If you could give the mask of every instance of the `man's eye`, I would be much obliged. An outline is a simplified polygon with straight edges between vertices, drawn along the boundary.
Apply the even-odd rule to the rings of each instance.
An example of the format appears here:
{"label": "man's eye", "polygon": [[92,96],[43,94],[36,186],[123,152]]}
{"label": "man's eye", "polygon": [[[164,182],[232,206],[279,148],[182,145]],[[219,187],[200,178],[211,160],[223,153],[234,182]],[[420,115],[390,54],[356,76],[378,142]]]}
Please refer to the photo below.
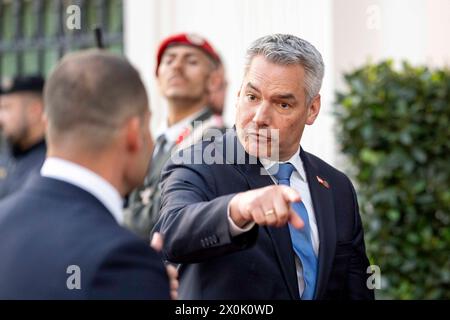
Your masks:
{"label": "man's eye", "polygon": [[247,99],[250,101],[255,101],[256,100],[256,96],[252,94],[247,94]]}
{"label": "man's eye", "polygon": [[286,103],[280,103],[280,107],[283,109],[289,109],[290,107],[290,105]]}
{"label": "man's eye", "polygon": [[188,60],[188,63],[191,65],[197,65],[198,63],[198,61],[196,60]]}

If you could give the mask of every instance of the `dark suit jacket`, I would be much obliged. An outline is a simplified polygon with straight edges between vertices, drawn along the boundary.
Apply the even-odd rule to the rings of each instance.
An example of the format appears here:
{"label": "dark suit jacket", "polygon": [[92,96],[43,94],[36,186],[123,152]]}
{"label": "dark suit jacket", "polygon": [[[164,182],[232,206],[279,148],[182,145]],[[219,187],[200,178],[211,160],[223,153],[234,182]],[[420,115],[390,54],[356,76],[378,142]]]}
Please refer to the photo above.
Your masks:
{"label": "dark suit jacket", "polygon": [[[300,299],[293,252],[288,226],[277,228],[256,226],[249,231],[236,237],[230,235],[227,209],[229,202],[236,193],[274,184],[269,176],[260,174],[261,163],[246,154],[233,131],[212,143],[203,142],[181,152],[183,159],[202,159],[202,152],[215,157],[216,161],[222,160],[225,164],[184,164],[173,156],[162,173],[162,212],[157,227],[164,235],[165,244],[163,252],[167,260],[180,264],[180,282],[179,297],[183,299]],[[320,243],[318,278],[315,299],[373,299],[373,292],[366,287],[368,260],[366,256],[362,228],[355,191],[349,179],[343,174],[313,155],[301,150],[300,154],[306,172],[318,226]],[[317,175],[329,183],[328,189],[317,181]]]}
{"label": "dark suit jacket", "polygon": [[[169,299],[168,279],[162,261],[156,253],[130,232],[119,226],[109,211],[91,194],[71,184],[58,180],[34,175],[20,191],[0,203],[0,299]],[[76,273],[67,268],[73,264],[80,268],[81,289],[68,289],[67,285],[76,283],[74,278],[68,279]]]}

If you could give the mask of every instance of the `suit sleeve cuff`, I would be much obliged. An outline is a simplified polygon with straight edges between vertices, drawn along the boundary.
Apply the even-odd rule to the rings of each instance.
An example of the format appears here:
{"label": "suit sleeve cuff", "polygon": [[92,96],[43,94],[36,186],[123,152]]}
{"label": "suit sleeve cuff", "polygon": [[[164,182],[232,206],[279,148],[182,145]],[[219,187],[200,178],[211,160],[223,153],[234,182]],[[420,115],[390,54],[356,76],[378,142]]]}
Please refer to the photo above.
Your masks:
{"label": "suit sleeve cuff", "polygon": [[229,224],[229,228],[231,236],[234,237],[242,234],[249,231],[254,227],[255,223],[254,221],[248,223],[242,228],[237,226],[231,218],[230,213],[230,206],[228,203],[227,211],[227,215]]}

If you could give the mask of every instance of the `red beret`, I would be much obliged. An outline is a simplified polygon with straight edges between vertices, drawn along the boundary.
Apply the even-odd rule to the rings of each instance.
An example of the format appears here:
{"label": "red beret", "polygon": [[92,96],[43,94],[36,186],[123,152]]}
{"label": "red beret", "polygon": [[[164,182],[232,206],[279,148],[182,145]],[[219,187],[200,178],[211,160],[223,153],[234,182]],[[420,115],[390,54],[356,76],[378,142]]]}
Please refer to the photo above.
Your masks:
{"label": "red beret", "polygon": [[164,51],[170,46],[175,44],[192,46],[202,50],[206,54],[216,63],[220,63],[220,58],[219,56],[211,45],[207,40],[200,36],[195,34],[181,33],[170,36],[162,41],[159,46],[157,54],[156,75],[158,74],[158,70]]}

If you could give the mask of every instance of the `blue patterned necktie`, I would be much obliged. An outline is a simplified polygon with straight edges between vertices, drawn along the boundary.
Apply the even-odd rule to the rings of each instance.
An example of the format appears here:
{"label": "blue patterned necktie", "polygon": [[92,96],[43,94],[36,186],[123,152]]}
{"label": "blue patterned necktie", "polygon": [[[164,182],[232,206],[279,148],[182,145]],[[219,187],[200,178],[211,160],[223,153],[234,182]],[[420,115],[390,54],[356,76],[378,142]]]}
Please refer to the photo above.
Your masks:
{"label": "blue patterned necktie", "polygon": [[[302,263],[303,273],[303,278],[305,283],[305,287],[301,298],[304,300],[312,300],[314,296],[317,272],[317,258],[314,252],[312,244],[309,220],[306,208],[302,202],[291,203],[292,207],[304,222],[304,227],[300,230],[293,228],[289,223],[289,228],[294,250]],[[280,185],[285,185],[290,186],[290,178],[292,173],[295,169],[291,163],[280,163],[278,172],[274,175]]]}

